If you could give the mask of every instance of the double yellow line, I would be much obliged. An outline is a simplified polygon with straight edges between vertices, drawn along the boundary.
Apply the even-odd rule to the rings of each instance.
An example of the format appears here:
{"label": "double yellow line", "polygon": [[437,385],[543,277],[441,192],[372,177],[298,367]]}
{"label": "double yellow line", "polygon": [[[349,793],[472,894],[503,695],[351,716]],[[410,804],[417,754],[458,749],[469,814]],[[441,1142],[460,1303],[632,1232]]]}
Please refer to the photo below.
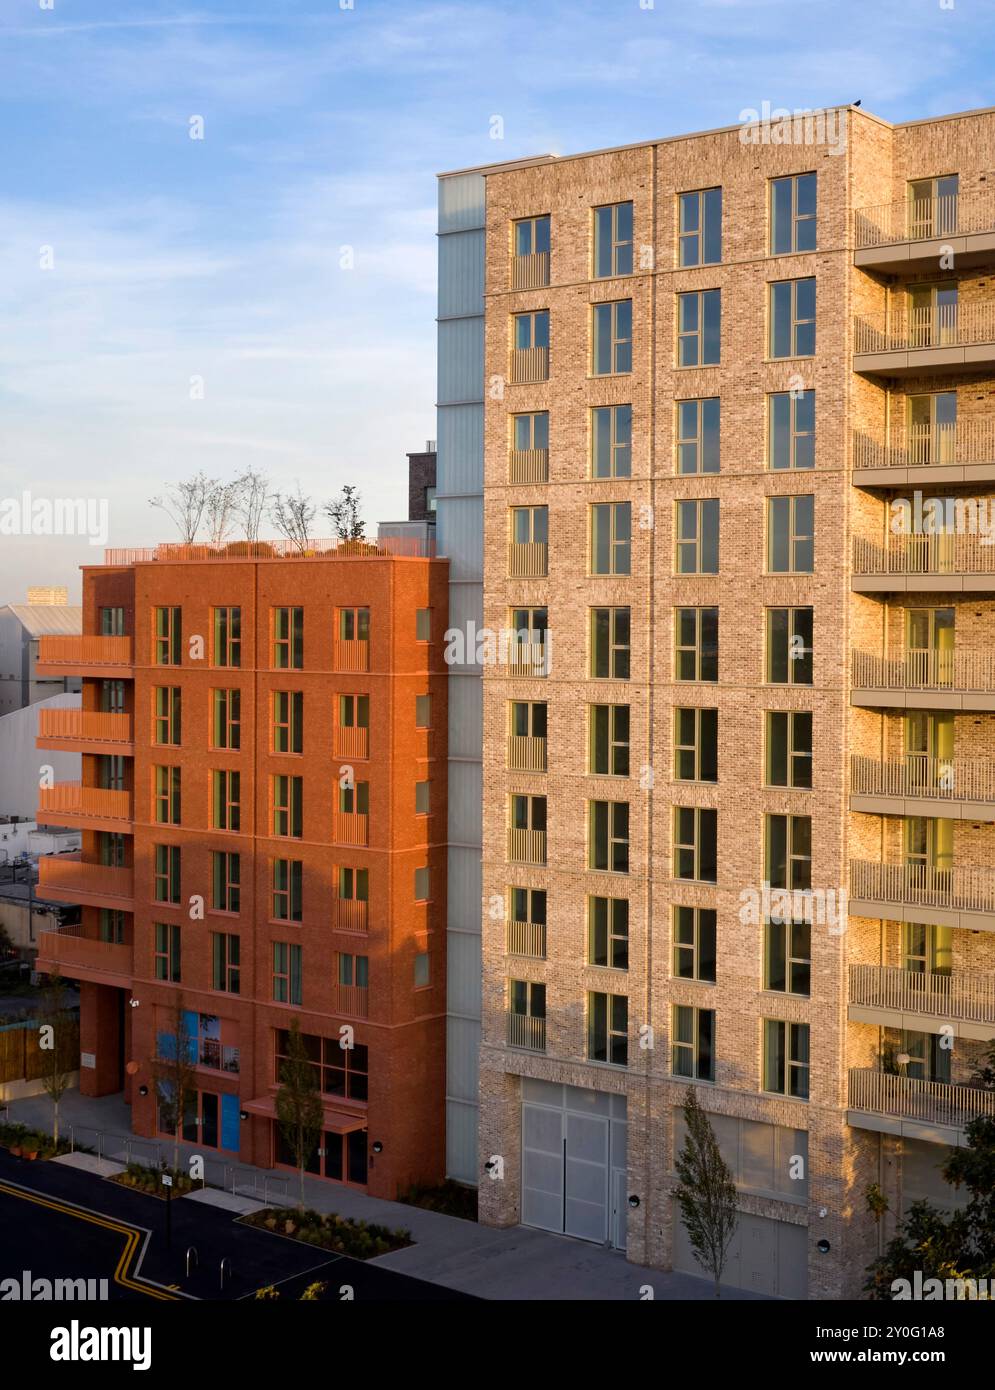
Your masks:
{"label": "double yellow line", "polygon": [[175,1294],[135,1281],[127,1272],[142,1239],[142,1231],[138,1229],[75,1206],[56,1201],[29,1190],[0,1182],[0,1192],[5,1194],[95,1225],[125,1237],[125,1245],[113,1275],[116,1284],[154,1299],[165,1301],[179,1301]]}

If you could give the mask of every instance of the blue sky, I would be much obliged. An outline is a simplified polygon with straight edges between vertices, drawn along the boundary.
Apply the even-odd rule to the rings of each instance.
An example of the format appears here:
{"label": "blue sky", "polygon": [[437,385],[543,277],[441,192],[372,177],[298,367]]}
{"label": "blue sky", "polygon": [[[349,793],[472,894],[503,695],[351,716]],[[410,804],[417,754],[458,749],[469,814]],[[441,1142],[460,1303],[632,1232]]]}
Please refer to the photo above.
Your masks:
{"label": "blue sky", "polygon": [[[747,106],[813,107],[855,100],[889,120],[905,120],[990,104],[995,5],[985,0],[778,0],[578,0],[353,0],[201,0],[37,0],[0,0],[0,108],[4,135],[0,182],[0,497],[107,497],[112,546],[168,538],[171,526],[146,501],[165,481],[201,470],[224,478],[251,464],[324,500],[348,481],[361,485],[368,521],[405,513],[405,453],[435,434],[435,173],[544,151],[564,153],[733,123]],[[77,566],[101,553],[75,538],[0,537],[0,602],[17,601],[28,583],[63,582],[78,590]],[[193,116],[204,118],[204,140],[188,138]],[[504,118],[504,139],[489,138],[493,115]],[[190,400],[190,378],[203,378],[203,399]],[[342,247],[352,247],[353,269],[342,268]],[[51,247],[51,269],[39,266],[42,247]]]}

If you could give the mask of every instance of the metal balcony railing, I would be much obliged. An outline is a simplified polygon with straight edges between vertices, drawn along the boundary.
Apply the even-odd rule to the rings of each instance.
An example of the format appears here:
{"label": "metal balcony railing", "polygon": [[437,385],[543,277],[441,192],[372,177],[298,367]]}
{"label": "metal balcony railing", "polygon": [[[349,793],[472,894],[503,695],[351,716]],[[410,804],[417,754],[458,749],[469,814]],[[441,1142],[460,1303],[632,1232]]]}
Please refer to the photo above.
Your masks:
{"label": "metal balcony railing", "polygon": [[45,897],[45,889],[54,889],[66,894],[75,892],[111,899],[131,899],[133,895],[133,870],[128,868],[81,862],[77,855],[61,855],[57,856],[40,856],[39,861],[39,873],[38,896]]}
{"label": "metal balcony railing", "polygon": [[859,249],[911,241],[995,230],[995,199],[991,188],[962,192],[930,198],[908,198],[854,210],[855,247]]}
{"label": "metal balcony railing", "polygon": [[546,924],[513,920],[508,920],[506,924],[506,954],[539,959],[544,959],[546,955]]}
{"label": "metal balcony railing", "polygon": [[512,384],[525,384],[543,382],[549,379],[549,348],[541,348],[518,349],[511,350],[510,379]]}
{"label": "metal balcony railing", "polygon": [[133,740],[133,730],[132,717],[127,714],[57,708],[41,708],[39,712],[39,739],[63,740],[82,742],[130,744]]}
{"label": "metal balcony railing", "polygon": [[334,730],[334,754],[339,757],[367,759],[369,755],[369,727],[354,726],[350,727],[336,726]]}
{"label": "metal balcony railing", "polygon": [[926,576],[963,574],[995,575],[995,544],[987,543],[983,535],[945,532],[938,534],[890,535],[885,545],[860,537],[853,537],[853,572],[857,575],[875,576],[879,575]]}
{"label": "metal balcony railing", "polygon": [[45,671],[58,671],[79,666],[120,667],[130,667],[133,663],[133,639],[129,636],[104,636],[94,635],[72,636],[59,635],[40,637],[36,667]]}
{"label": "metal balcony railing", "polygon": [[336,811],[333,817],[333,838],[337,843],[358,846],[368,846],[369,816],[363,813],[349,813]]}
{"label": "metal balcony railing", "polygon": [[512,450],[509,457],[509,484],[523,484],[544,483],[548,481],[548,468],[549,450],[545,449]]}
{"label": "metal balcony railing", "polygon": [[90,818],[120,821],[126,823],[133,819],[132,793],[126,790],[106,789],[82,785],[77,782],[63,782],[48,788],[39,788],[38,814],[47,816],[62,815],[69,817]]}
{"label": "metal balcony railing", "polygon": [[995,869],[973,866],[942,868],[924,864],[899,864],[854,860],[850,864],[850,894],[853,899],[989,914],[995,912]]}
{"label": "metal balcony railing", "polygon": [[546,832],[542,830],[515,829],[508,829],[508,862],[538,865],[546,865]]}
{"label": "metal balcony railing", "polygon": [[987,759],[938,759],[922,754],[907,754],[903,760],[879,760],[859,755],[851,755],[851,793],[862,795],[936,799],[940,801],[965,800],[995,803],[995,761]]}
{"label": "metal balcony railing", "polygon": [[854,1068],[849,1071],[849,1093],[848,1104],[850,1109],[962,1129],[971,1120],[980,1116],[995,1116],[995,1092],[966,1085],[924,1081],[867,1068]]}
{"label": "metal balcony railing", "polygon": [[336,897],[332,898],[332,924],[334,929],[357,932],[364,932],[368,931],[369,913],[369,904],[366,900],[351,898]]}
{"label": "metal balcony railing", "polygon": [[896,313],[890,325],[882,316],[874,319],[856,318],[854,326],[854,353],[879,353],[891,351],[968,346],[995,343],[995,300],[918,308]]}
{"label": "metal balcony railing", "polygon": [[507,1017],[507,1041],[509,1046],[535,1051],[545,1051],[546,1043],[546,1019],[508,1012]]}
{"label": "metal balcony railing", "polygon": [[542,542],[518,543],[512,542],[509,547],[508,577],[517,578],[546,577],[548,573],[548,545]]}
{"label": "metal balcony railing", "polygon": [[908,650],[895,657],[884,657],[856,650],[852,654],[852,687],[858,689],[963,691],[985,693],[995,691],[995,652],[978,652]]}
{"label": "metal balcony railing", "polygon": [[508,740],[507,757],[507,766],[509,770],[543,772],[547,770],[547,739],[531,736],[510,736]]}
{"label": "metal balcony railing", "polygon": [[369,991],[367,986],[336,984],[334,992],[334,1000],[333,1007],[336,1012],[349,1016],[361,1018],[366,1018],[368,1014],[368,997]]}
{"label": "metal balcony railing", "polygon": [[550,254],[548,251],[512,256],[512,289],[521,290],[547,287],[550,282]]}
{"label": "metal balcony railing", "polygon": [[510,644],[508,659],[508,674],[529,677],[543,677],[547,676],[546,659],[546,644],[540,641],[515,641]]}
{"label": "metal balcony railing", "polygon": [[855,430],[853,437],[853,462],[855,468],[901,467],[995,462],[995,419],[977,419],[933,426],[915,426],[905,431],[905,438],[897,443],[887,443]]}
{"label": "metal balcony railing", "polygon": [[897,967],[855,963],[849,966],[849,1002],[854,1004],[957,1021],[995,1024],[995,974],[974,974],[958,973],[945,975],[933,972],[916,972]]}
{"label": "metal balcony railing", "polygon": [[334,658],[336,671],[343,672],[365,672],[369,670],[369,641],[358,639],[336,639],[334,645]]}

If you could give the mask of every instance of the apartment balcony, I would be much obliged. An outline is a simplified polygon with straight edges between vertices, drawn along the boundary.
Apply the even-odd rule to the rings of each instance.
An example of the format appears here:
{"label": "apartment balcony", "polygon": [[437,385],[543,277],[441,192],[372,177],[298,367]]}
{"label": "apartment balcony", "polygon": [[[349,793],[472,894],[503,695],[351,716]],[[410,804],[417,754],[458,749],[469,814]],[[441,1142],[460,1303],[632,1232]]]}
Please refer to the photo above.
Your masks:
{"label": "apartment balcony", "polygon": [[853,368],[855,372],[893,377],[987,370],[995,366],[995,300],[911,310],[894,315],[891,324],[883,316],[874,320],[855,319]]}
{"label": "apartment balcony", "polygon": [[133,818],[133,795],[130,791],[107,789],[67,782],[40,789],[37,814],[38,823],[43,824],[122,832],[129,832]]}
{"label": "apartment balcony", "polygon": [[335,726],[333,738],[334,755],[338,757],[364,760],[369,758],[369,729],[365,727],[347,727]]}
{"label": "apartment balcony", "polygon": [[74,752],[131,756],[134,752],[133,716],[127,714],[58,708],[40,708],[39,713],[39,728],[36,746]]}
{"label": "apartment balcony", "polygon": [[532,449],[530,450],[512,450],[509,457],[509,483],[514,485],[521,484],[538,484],[548,482],[548,471],[549,453],[548,449]]}
{"label": "apartment balcony", "polygon": [[867,1068],[854,1068],[849,1071],[847,1123],[854,1127],[956,1146],[964,1143],[963,1130],[971,1120],[980,1116],[995,1116],[995,1092],[965,1085],[924,1081]]}
{"label": "apartment balcony", "polygon": [[111,908],[127,911],[133,910],[134,888],[133,869],[83,862],[78,854],[64,854],[56,856],[41,856],[38,861],[39,869],[37,897],[70,904]]}
{"label": "apartment balcony", "polygon": [[368,987],[364,986],[336,984],[333,995],[333,1012],[349,1017],[364,1018],[368,1017]]}
{"label": "apartment balcony", "polygon": [[516,543],[512,542],[509,547],[508,574],[509,578],[539,578],[548,576],[548,546],[545,542]]}
{"label": "apartment balcony", "polygon": [[911,971],[897,967],[857,963],[849,966],[849,998],[848,1017],[850,1021],[912,1031],[937,1033],[954,1022],[957,1036],[986,1041],[995,1033],[995,974],[956,973],[951,975]]}
{"label": "apartment balcony", "polygon": [[547,772],[547,741],[545,737],[523,736],[510,736],[508,740],[507,755],[507,770],[518,771]]}
{"label": "apartment balcony", "polygon": [[509,862],[522,864],[544,866],[546,862],[546,831],[510,828],[508,832],[507,853]]}
{"label": "apartment balcony", "polygon": [[333,817],[333,839],[336,843],[354,846],[369,846],[369,818],[367,814],[359,813],[348,813],[336,811]]}
{"label": "apartment balcony", "polygon": [[57,973],[65,978],[124,988],[130,987],[132,977],[132,945],[112,943],[85,936],[82,924],[74,924],[39,933],[38,954],[35,968],[42,973]]}
{"label": "apartment balcony", "polygon": [[995,653],[988,651],[963,652],[914,650],[904,652],[895,657],[884,657],[856,650],[852,653],[851,704],[873,708],[974,710],[979,711],[995,710]]}
{"label": "apartment balcony", "polygon": [[506,924],[506,954],[516,956],[537,959],[546,959],[546,924],[509,920]]}
{"label": "apartment balcony", "polygon": [[547,660],[547,646],[545,642],[523,642],[515,641],[511,643],[508,655],[507,670],[510,676],[537,678],[544,678],[548,675]]}
{"label": "apartment balcony", "polygon": [[507,1017],[507,1042],[509,1046],[536,1052],[544,1052],[546,1047],[546,1019],[508,1012]]}
{"label": "apartment balcony", "polygon": [[909,754],[902,760],[885,761],[858,755],[851,755],[850,810],[869,814],[935,816],[975,821],[995,821],[995,759],[938,759],[918,754]]}
{"label": "apartment balcony", "polygon": [[939,486],[944,484],[977,483],[995,480],[995,419],[981,418],[957,421],[953,424],[909,428],[901,443],[886,443],[859,431],[853,433],[853,483],[861,487]]}
{"label": "apartment balcony", "polygon": [[953,253],[956,266],[961,267],[983,264],[995,260],[995,198],[991,188],[969,193],[958,193],[927,199],[901,200],[856,210],[854,217],[854,265],[880,273],[895,274],[905,271],[933,270],[943,255]]}
{"label": "apartment balcony", "polygon": [[240,1070],[240,1049],[234,1046],[226,1045],[215,1039],[200,1039],[196,1064],[201,1067],[237,1075]]}
{"label": "apartment balcony", "polygon": [[550,253],[546,251],[514,256],[512,260],[511,288],[515,290],[524,290],[548,287],[550,280]]}
{"label": "apartment balcony", "polygon": [[984,867],[962,867],[940,868],[924,864],[900,864],[854,860],[850,864],[849,910],[850,916],[939,925],[976,931],[995,931],[995,869]]}
{"label": "apartment balcony", "polygon": [[39,676],[64,675],[128,678],[133,676],[134,657],[132,636],[42,636],[39,641],[36,669]]}
{"label": "apartment balcony", "polygon": [[366,933],[369,925],[369,904],[366,900],[351,898],[336,897],[332,898],[332,925],[335,930]]}
{"label": "apartment balcony", "polygon": [[336,639],[334,643],[334,663],[336,672],[369,672],[369,641],[358,639]]}
{"label": "apartment balcony", "polygon": [[[861,537],[853,537],[852,591],[868,593],[920,592],[979,593],[995,590],[995,543],[986,543],[983,535],[948,531],[941,534],[925,534],[889,535],[885,546]],[[964,519],[969,522],[971,517],[965,508]]]}
{"label": "apartment balcony", "polygon": [[509,377],[511,384],[527,384],[545,382],[549,377],[549,348],[512,349]]}

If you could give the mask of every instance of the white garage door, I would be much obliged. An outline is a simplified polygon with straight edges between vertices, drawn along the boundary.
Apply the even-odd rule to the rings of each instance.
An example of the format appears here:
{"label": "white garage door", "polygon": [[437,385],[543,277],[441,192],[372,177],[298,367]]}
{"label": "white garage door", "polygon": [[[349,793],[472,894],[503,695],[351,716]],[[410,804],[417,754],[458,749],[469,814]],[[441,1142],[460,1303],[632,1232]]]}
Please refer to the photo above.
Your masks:
{"label": "white garage door", "polygon": [[[762,1294],[791,1299],[807,1299],[807,1275],[808,1228],[740,1212],[737,1228],[722,1278],[722,1284]],[[699,1264],[688,1239],[678,1205],[674,1202],[674,1270],[710,1278]]]}

